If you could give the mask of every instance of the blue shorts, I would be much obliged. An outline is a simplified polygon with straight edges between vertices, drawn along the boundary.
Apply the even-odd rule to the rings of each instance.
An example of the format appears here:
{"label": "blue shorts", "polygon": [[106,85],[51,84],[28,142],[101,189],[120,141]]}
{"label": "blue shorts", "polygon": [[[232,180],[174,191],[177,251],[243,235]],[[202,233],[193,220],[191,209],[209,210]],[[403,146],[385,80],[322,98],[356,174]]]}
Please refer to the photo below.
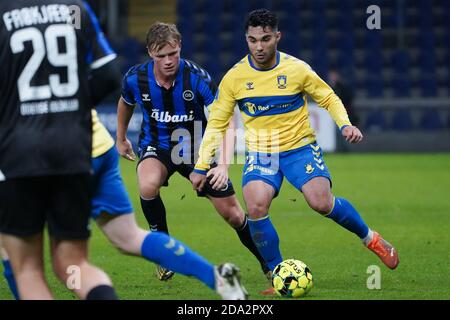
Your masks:
{"label": "blue shorts", "polygon": [[295,188],[301,191],[302,186],[314,177],[326,177],[331,182],[331,177],[323,159],[322,150],[316,142],[308,145],[295,149],[279,153],[271,153],[273,154],[254,152],[248,152],[246,155],[246,162],[244,166],[243,173],[242,186],[245,186],[248,182],[256,180],[265,182],[273,187],[275,191],[275,198],[280,190],[284,176]]}
{"label": "blue shorts", "polygon": [[92,159],[93,175],[93,192],[91,217],[95,219],[103,212],[112,215],[118,215],[132,213],[133,209],[128,195],[125,188],[124,184],[120,175],[118,163],[119,157],[115,147],[113,147],[101,156]]}

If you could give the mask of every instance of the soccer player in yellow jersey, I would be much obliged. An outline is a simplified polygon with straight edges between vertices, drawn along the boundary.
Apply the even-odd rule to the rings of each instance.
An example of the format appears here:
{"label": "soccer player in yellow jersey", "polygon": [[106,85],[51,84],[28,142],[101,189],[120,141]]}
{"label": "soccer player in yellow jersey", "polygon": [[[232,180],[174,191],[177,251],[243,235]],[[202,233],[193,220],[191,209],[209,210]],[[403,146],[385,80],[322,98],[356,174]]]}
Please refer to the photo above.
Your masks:
{"label": "soccer player in yellow jersey", "polygon": [[206,174],[212,158],[232,116],[234,107],[238,104],[244,123],[246,134],[247,155],[243,175],[243,194],[250,219],[249,223],[252,235],[260,252],[272,270],[282,260],[277,233],[269,218],[269,208],[272,201],[278,194],[284,177],[302,193],[309,206],[319,213],[333,220],[359,237],[367,247],[377,254],[390,269],[396,268],[399,261],[396,249],[368,227],[354,207],[347,200],[333,196],[331,189],[331,178],[322,156],[322,151],[317,143],[314,131],[311,127],[308,115],[306,95],[310,95],[320,106],[328,111],[341,130],[343,136],[349,143],[359,143],[363,137],[359,129],[351,124],[346,111],[340,99],[324,81],[305,62],[277,50],[277,45],[281,37],[278,27],[278,20],[275,14],[265,9],[260,9],[249,13],[246,25],[246,38],[250,53],[229,70],[222,80],[215,100],[211,107],[211,113],[199,153],[199,157],[191,180],[195,189],[202,189],[206,181]]}

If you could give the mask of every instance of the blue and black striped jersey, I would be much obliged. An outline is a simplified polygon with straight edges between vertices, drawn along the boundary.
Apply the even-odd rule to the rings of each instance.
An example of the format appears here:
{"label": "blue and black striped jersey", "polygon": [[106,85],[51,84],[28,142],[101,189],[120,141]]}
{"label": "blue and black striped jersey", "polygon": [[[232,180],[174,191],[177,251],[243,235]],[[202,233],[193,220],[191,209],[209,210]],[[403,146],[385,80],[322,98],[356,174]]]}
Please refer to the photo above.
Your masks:
{"label": "blue and black striped jersey", "polygon": [[137,104],[141,107],[143,118],[140,137],[138,142],[139,152],[148,146],[169,150],[180,142],[194,144],[200,142],[206,126],[205,108],[213,102],[217,89],[216,85],[209,74],[203,69],[191,61],[180,59],[179,69],[173,85],[169,90],[160,86],[155,79],[153,71],[154,63],[150,61],[130,68],[124,77],[122,85],[122,98],[130,106]]}

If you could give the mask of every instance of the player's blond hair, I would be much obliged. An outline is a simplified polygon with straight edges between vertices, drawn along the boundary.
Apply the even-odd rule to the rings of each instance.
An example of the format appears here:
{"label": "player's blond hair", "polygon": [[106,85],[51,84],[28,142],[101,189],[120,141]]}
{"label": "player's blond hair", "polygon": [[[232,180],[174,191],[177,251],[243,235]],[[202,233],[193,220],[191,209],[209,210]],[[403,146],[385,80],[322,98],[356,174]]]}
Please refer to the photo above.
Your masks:
{"label": "player's blond hair", "polygon": [[173,46],[181,42],[181,35],[177,28],[175,24],[172,24],[160,22],[155,22],[149,29],[147,33],[146,40],[147,49],[151,52],[160,50],[162,48],[166,45],[169,44]]}

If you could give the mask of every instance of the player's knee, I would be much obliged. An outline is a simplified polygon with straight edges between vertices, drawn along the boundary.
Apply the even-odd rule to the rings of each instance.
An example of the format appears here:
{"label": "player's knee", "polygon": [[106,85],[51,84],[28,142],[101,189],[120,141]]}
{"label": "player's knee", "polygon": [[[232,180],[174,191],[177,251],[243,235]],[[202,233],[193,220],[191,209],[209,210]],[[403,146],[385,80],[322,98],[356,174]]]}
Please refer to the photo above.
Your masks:
{"label": "player's knee", "polygon": [[254,202],[256,203],[251,203],[247,204],[247,208],[249,217],[252,219],[258,219],[263,217],[267,215],[268,213],[268,206],[262,203]]}
{"label": "player's knee", "polygon": [[309,206],[314,210],[319,213],[323,215],[329,214],[331,211],[333,207],[332,198],[331,200],[326,197],[319,197],[321,196],[313,198],[309,201],[308,202]]}
{"label": "player's knee", "polygon": [[141,197],[145,199],[152,199],[156,198],[159,194],[159,188],[157,185],[151,184],[143,184],[139,186],[140,192]]}

